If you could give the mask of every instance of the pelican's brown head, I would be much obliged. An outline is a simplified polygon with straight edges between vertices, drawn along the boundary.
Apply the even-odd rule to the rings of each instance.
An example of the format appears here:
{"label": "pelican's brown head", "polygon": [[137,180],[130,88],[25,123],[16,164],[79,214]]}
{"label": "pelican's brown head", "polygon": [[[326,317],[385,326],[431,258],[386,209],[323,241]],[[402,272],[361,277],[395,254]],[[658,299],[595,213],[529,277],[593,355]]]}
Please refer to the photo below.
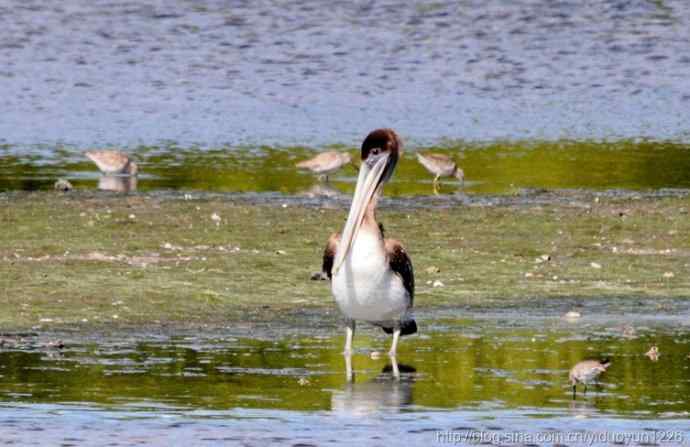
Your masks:
{"label": "pelican's brown head", "polygon": [[361,148],[361,155],[362,163],[367,165],[371,169],[375,166],[378,161],[387,156],[387,161],[384,171],[379,180],[377,186],[388,181],[393,174],[402,150],[402,142],[399,136],[391,129],[384,128],[375,130],[369,133],[363,142]]}
{"label": "pelican's brown head", "polygon": [[377,197],[384,183],[389,180],[393,173],[398,160],[402,144],[397,134],[392,129],[378,129],[371,132],[364,140],[361,147],[361,157],[362,161],[351,207],[341,238],[334,262],[333,272],[336,274],[348,253],[357,235],[367,209],[376,207]]}

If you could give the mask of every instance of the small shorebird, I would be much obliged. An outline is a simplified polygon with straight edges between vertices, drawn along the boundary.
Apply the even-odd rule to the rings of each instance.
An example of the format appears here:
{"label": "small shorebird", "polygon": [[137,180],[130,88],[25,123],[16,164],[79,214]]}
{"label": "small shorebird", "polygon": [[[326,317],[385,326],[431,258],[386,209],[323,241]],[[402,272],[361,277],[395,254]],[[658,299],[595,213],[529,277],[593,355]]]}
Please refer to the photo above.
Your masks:
{"label": "small shorebird", "polygon": [[658,347],[654,344],[645,354],[650,360],[655,362],[658,361],[660,354]]}
{"label": "small shorebird", "polygon": [[433,181],[434,191],[438,195],[438,182],[440,177],[455,177],[463,183],[464,183],[464,173],[462,169],[458,167],[456,163],[452,158],[445,154],[431,153],[424,154],[417,152],[417,159],[428,171],[436,176]]}
{"label": "small shorebird", "polygon": [[[401,151],[401,140],[392,129],[378,129],[368,134],[361,147],[361,165],[352,203],[342,234],[335,233],[329,238],[323,257],[323,271],[331,281],[331,288],[337,305],[346,318],[346,339],[344,352],[347,360],[351,354],[356,320],[366,321],[380,327],[387,333],[394,335],[389,354],[393,358],[396,354],[398,341],[400,336],[417,332],[417,325],[411,314],[414,294],[414,279],[412,262],[399,241],[385,238],[375,216],[375,209],[384,185],[392,176]],[[352,377],[349,369],[348,378]]]}
{"label": "small shorebird", "polygon": [[594,382],[595,382],[599,375],[606,371],[610,364],[611,363],[609,359],[605,359],[601,361],[595,360],[585,360],[578,363],[569,371],[569,379],[573,389],[573,400],[576,396],[576,387],[577,383],[582,383],[584,386],[584,392],[586,395],[587,385]]}
{"label": "small shorebird", "polygon": [[328,175],[335,172],[351,162],[351,155],[345,152],[330,151],[321,153],[310,159],[300,162],[295,165],[297,168],[309,170],[316,174],[318,174],[320,179],[323,178],[328,182]]}
{"label": "small shorebird", "polygon": [[60,178],[54,184],[54,189],[58,191],[65,192],[71,191],[73,189],[73,185],[66,179]]}
{"label": "small shorebird", "polygon": [[96,164],[100,171],[101,171],[105,174],[116,175],[126,175],[135,176],[138,172],[138,165],[125,153],[115,150],[94,150],[85,152],[85,155]]}

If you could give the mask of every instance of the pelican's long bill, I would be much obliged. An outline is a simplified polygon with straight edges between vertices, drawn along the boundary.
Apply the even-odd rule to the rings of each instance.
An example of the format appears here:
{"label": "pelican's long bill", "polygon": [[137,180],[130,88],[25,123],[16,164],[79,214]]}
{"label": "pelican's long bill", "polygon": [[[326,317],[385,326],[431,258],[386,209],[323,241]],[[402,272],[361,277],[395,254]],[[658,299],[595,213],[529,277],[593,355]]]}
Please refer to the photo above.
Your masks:
{"label": "pelican's long bill", "polygon": [[367,207],[373,198],[379,185],[386,168],[390,154],[384,152],[371,169],[365,160],[361,165],[352,203],[349,213],[336,254],[333,270],[333,274],[337,273],[351,247],[352,242],[355,238],[363,220]]}

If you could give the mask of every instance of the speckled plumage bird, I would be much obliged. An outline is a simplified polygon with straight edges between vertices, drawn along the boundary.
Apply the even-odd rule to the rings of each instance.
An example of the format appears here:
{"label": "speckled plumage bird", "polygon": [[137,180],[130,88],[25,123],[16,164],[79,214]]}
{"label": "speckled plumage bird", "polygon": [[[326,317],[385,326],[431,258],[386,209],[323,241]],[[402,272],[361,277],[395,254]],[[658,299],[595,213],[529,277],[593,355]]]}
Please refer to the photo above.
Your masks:
{"label": "speckled plumage bird", "polygon": [[585,360],[578,363],[570,370],[569,379],[573,389],[573,400],[575,397],[577,384],[580,383],[584,385],[584,393],[586,393],[587,385],[595,382],[598,377],[607,370],[611,363],[609,359],[605,359],[603,360]]}
{"label": "speckled plumage bird", "polygon": [[328,175],[335,172],[351,162],[351,154],[344,152],[328,151],[319,154],[310,159],[299,162],[295,166],[298,168],[308,170],[316,174],[328,181]]}
{"label": "speckled plumage bird", "polygon": [[105,174],[114,175],[128,175],[133,176],[138,174],[138,165],[126,153],[115,150],[94,150],[85,152],[85,155],[96,164],[100,171],[101,171]]}
{"label": "speckled plumage bird", "polygon": [[458,167],[455,161],[448,155],[436,153],[429,153],[423,154],[418,152],[416,155],[419,162],[431,173],[435,175],[433,182],[434,188],[434,192],[438,194],[438,182],[441,177],[456,177],[459,181],[464,183],[464,171]]}

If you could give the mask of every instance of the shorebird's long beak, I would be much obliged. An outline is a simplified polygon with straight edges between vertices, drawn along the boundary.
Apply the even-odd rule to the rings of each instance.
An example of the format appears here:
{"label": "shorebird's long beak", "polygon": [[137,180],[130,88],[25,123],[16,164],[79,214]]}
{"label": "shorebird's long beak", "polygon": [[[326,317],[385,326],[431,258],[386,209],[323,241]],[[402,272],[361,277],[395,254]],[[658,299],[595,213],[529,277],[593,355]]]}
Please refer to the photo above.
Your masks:
{"label": "shorebird's long beak", "polygon": [[363,162],[360,167],[358,179],[352,203],[336,254],[333,271],[334,276],[337,273],[345,258],[351,248],[352,242],[356,237],[363,220],[366,210],[369,204],[373,199],[387,166],[390,153],[385,153],[374,163],[373,167],[369,167],[369,163]]}

